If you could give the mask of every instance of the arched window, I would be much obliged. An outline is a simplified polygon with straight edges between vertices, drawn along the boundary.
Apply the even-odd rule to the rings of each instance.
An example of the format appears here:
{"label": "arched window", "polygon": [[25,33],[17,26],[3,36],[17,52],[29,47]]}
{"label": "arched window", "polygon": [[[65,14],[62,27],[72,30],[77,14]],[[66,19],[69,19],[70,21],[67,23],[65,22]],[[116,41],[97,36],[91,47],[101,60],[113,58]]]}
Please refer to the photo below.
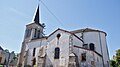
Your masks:
{"label": "arched window", "polygon": [[93,51],[95,50],[95,45],[92,43],[90,43],[89,46],[90,50],[94,50]]}
{"label": "arched window", "polygon": [[54,57],[55,59],[59,59],[60,51],[59,47],[57,47],[56,49],[55,47],[55,52]]}

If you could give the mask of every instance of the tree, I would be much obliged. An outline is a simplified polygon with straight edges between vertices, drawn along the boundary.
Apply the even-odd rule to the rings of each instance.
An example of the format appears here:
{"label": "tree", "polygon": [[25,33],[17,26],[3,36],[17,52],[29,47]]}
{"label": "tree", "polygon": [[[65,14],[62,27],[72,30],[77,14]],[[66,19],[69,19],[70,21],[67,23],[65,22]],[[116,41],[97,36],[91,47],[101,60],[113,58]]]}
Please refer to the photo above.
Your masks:
{"label": "tree", "polygon": [[111,67],[116,67],[116,62],[114,60],[110,60],[110,63]]}
{"label": "tree", "polygon": [[120,50],[119,48],[116,52],[115,60],[118,66],[120,67]]}
{"label": "tree", "polygon": [[110,60],[110,63],[111,67],[120,67],[120,50],[119,48],[116,52],[116,54],[113,59],[114,60]]}

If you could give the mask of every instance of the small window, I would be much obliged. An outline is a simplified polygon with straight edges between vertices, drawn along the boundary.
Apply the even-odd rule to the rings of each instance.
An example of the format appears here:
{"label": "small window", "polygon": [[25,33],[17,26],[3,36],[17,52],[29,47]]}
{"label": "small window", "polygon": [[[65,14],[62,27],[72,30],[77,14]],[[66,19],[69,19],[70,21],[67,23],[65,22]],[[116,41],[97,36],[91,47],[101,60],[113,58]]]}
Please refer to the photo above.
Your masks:
{"label": "small window", "polygon": [[59,59],[60,50],[57,46],[57,48],[55,48],[55,52],[54,57],[55,59]]}
{"label": "small window", "polygon": [[57,33],[57,38],[59,39],[61,35],[60,32],[58,35]]}
{"label": "small window", "polygon": [[33,52],[33,56],[35,56],[36,47],[35,49],[34,47]]}
{"label": "small window", "polygon": [[37,36],[37,29],[35,29],[34,37],[36,38]]}
{"label": "small window", "polygon": [[86,61],[86,53],[82,53],[81,56],[81,60],[82,62]]}
{"label": "small window", "polygon": [[40,30],[38,30],[37,38],[40,38]]}
{"label": "small window", "polygon": [[95,48],[95,47],[93,43],[90,43],[89,46],[90,50],[93,50],[94,52]]}

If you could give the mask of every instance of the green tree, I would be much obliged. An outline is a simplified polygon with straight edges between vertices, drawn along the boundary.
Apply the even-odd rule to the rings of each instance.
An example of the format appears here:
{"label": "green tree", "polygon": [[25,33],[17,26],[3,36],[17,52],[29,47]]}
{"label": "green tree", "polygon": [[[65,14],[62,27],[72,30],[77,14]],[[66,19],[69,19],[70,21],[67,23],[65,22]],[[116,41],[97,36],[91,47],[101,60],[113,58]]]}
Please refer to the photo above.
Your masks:
{"label": "green tree", "polygon": [[110,60],[110,63],[111,67],[116,67],[116,61],[112,60]]}
{"label": "green tree", "polygon": [[114,56],[113,60],[110,60],[110,63],[111,67],[120,67],[120,50],[119,48],[116,52],[116,56]]}
{"label": "green tree", "polygon": [[119,67],[120,67],[120,50],[119,48],[116,52],[115,60],[118,66]]}

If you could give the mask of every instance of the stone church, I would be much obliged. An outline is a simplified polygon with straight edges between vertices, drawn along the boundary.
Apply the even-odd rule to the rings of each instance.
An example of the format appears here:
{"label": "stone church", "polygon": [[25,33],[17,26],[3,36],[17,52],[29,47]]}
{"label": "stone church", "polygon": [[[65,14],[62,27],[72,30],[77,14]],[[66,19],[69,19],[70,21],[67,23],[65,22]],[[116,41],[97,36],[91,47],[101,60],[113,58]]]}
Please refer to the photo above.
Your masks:
{"label": "stone church", "polygon": [[32,23],[31,23],[27,25],[26,24],[26,28],[23,43],[22,41],[22,46],[20,55],[19,60],[19,66],[22,67],[58,67],[110,67],[109,64],[109,56],[107,44],[106,38],[107,34],[103,31],[88,28],[75,30],[71,31],[64,30],[59,28],[50,34],[51,35],[45,36],[43,32],[44,26],[43,24],[39,23],[39,6],[38,6],[35,12]]}

